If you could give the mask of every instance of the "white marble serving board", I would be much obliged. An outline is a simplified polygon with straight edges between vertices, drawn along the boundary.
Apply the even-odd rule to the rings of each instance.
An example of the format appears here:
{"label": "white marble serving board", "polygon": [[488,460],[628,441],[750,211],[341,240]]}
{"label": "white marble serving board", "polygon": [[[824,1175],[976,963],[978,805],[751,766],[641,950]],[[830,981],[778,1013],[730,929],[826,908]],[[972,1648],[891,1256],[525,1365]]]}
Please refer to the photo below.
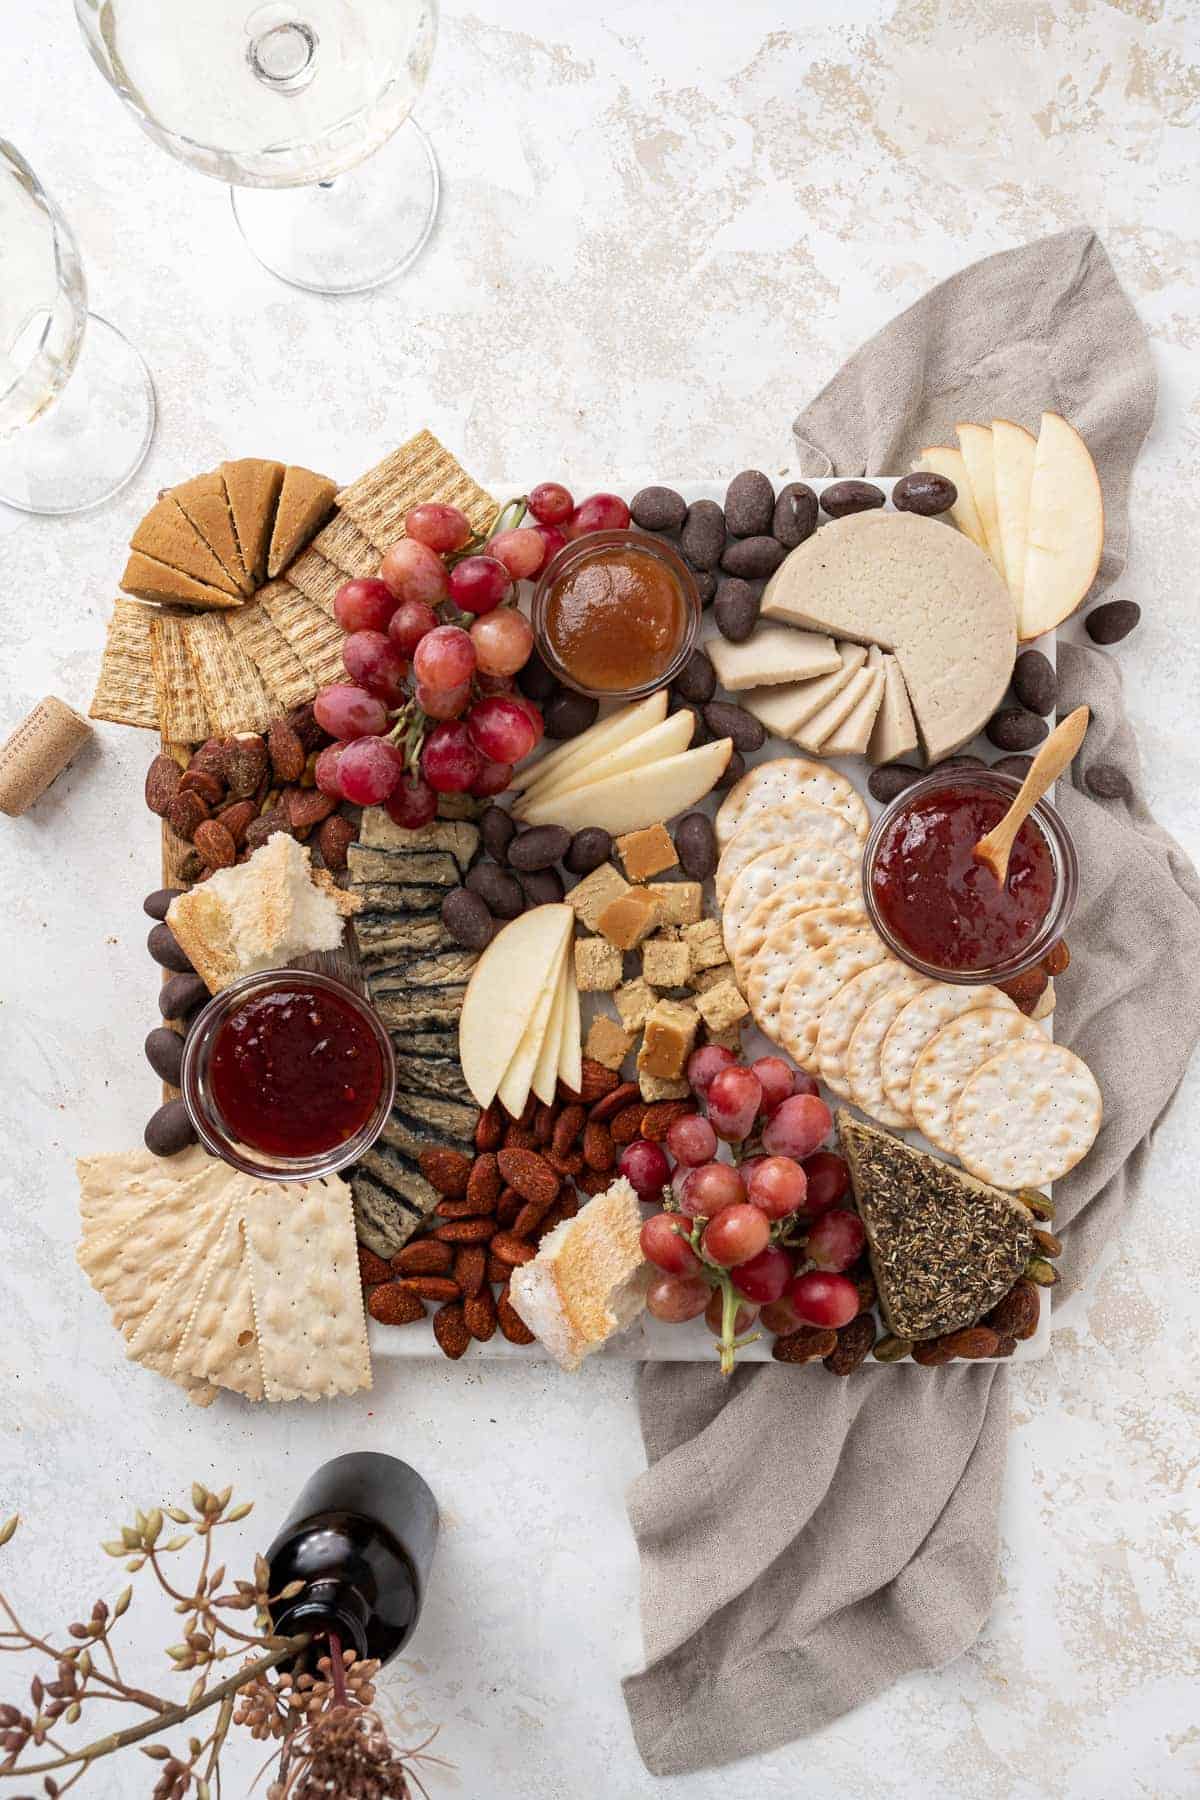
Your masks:
{"label": "white marble serving board", "polygon": [[[701,1318],[684,1324],[667,1324],[645,1313],[596,1354],[609,1358],[640,1361],[712,1361],[715,1340]],[[390,1328],[369,1322],[373,1355],[406,1358],[440,1356],[429,1324]],[[1048,1352],[1050,1337],[1051,1290],[1043,1290],[1038,1329],[1032,1338],[1019,1344],[1010,1362],[1038,1360]],[[548,1358],[540,1343],[524,1346],[512,1345],[497,1332],[488,1342],[473,1344],[469,1354],[492,1358]],[[854,782],[874,819],[882,809],[865,788],[871,765],[862,757],[824,758]],[[727,482],[668,481],[690,503],[704,497],[722,502]],[[795,744],[770,736],[761,749],[746,758],[749,765],[798,752]],[[746,1060],[780,1050],[754,1026],[743,1032]],[[771,1337],[767,1335],[738,1352],[740,1362],[771,1362]],[[487,484],[499,500],[527,491],[529,483],[496,480]],[[605,1011],[598,996],[582,995],[585,1031],[596,1011]],[[996,761],[995,748],[980,737],[964,749]],[[1036,644],[1053,663],[1055,659],[1055,635],[1050,633]],[[717,635],[710,608],[703,616],[702,639]],[[713,794],[699,808],[714,816],[724,794]],[[897,477],[866,476],[889,494]],[[916,1131],[902,1134],[917,1147],[929,1151],[931,1145]],[[864,1367],[881,1370],[905,1365],[880,1363],[869,1357]],[[630,499],[637,488],[620,485],[612,489]],[[807,478],[817,493],[830,483]],[[800,477],[776,477],[776,492],[787,482]],[[580,483],[574,489],[578,497],[592,490]],[[834,1109],[847,1103],[825,1094]],[[1053,1036],[1053,1014],[1043,1026]]]}

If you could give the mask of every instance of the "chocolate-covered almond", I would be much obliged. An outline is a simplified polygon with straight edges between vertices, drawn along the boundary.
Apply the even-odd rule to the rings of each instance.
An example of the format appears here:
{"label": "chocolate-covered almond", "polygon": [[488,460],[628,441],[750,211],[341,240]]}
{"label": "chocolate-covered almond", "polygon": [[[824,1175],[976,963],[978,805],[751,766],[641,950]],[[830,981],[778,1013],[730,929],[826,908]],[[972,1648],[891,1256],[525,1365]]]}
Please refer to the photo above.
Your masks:
{"label": "chocolate-covered almond", "polygon": [[725,496],[724,512],[727,531],[734,537],[746,538],[770,533],[775,503],[774,486],[764,472],[754,469],[748,469],[736,475],[730,483]]}
{"label": "chocolate-covered almond", "polygon": [[820,498],[821,507],[831,519],[839,519],[864,511],[882,507],[886,501],[883,491],[873,484],[862,480],[848,479],[833,483],[822,491]]}
{"label": "chocolate-covered almond", "polygon": [[721,507],[711,500],[698,500],[688,508],[681,534],[681,548],[688,563],[697,571],[712,571],[720,562],[726,539],[725,519]]}
{"label": "chocolate-covered almond", "polygon": [[643,530],[656,532],[677,533],[681,530],[688,511],[686,500],[674,490],[664,486],[649,486],[639,491],[630,503],[630,511],[633,521]]}
{"label": "chocolate-covered almond", "polygon": [[818,501],[815,492],[806,482],[795,482],[787,485],[781,490],[775,505],[772,522],[772,534],[783,547],[789,550],[797,547],[811,536],[818,524]]}

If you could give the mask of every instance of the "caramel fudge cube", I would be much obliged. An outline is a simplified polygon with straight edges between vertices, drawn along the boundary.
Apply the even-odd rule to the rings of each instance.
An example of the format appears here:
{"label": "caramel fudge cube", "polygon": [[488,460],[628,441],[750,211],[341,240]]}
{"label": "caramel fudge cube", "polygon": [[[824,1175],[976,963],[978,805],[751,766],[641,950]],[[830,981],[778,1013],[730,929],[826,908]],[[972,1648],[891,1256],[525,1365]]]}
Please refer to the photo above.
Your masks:
{"label": "caramel fudge cube", "polygon": [[638,1059],[638,1071],[666,1080],[676,1080],[684,1076],[688,1058],[695,1044],[699,1022],[695,1008],[687,1003],[663,999],[656,1004],[646,1020],[642,1047]]}
{"label": "caramel fudge cube", "polygon": [[749,1014],[750,1008],[731,977],[717,983],[707,990],[698,994],[695,1004],[710,1032],[723,1032],[737,1024]]}
{"label": "caramel fudge cube", "polygon": [[597,1015],[589,1029],[584,1047],[584,1055],[613,1071],[619,1070],[634,1043],[634,1034],[626,1030],[614,1020],[606,1015]]}
{"label": "caramel fudge cube", "polygon": [[574,910],[578,918],[592,931],[598,930],[598,917],[610,903],[629,892],[629,885],[611,864],[604,863],[577,884],[566,896],[566,901]]}
{"label": "caramel fudge cube", "polygon": [[642,971],[645,982],[655,988],[674,988],[683,986],[688,978],[690,959],[688,946],[682,942],[656,936],[649,939],[642,945]]}
{"label": "caramel fudge cube", "polygon": [[630,881],[643,882],[653,876],[678,865],[678,858],[670,836],[663,824],[659,823],[616,838],[616,849]]}
{"label": "caramel fudge cube", "polygon": [[689,948],[692,972],[695,974],[729,961],[723,941],[719,922],[713,919],[703,919],[682,929],[682,938]]}
{"label": "caramel fudge cube", "polygon": [[641,1098],[649,1103],[664,1100],[674,1100],[686,1098],[690,1092],[689,1084],[686,1079],[668,1079],[657,1077],[645,1071],[639,1064],[638,1073],[638,1081]]}
{"label": "caramel fudge cube", "polygon": [[649,890],[659,902],[664,920],[670,924],[681,926],[697,923],[702,919],[703,901],[702,884],[690,881],[649,883]]}
{"label": "caramel fudge cube", "polygon": [[652,992],[645,979],[640,976],[617,987],[613,997],[623,1025],[627,1030],[634,1032],[641,1030],[647,1017],[657,1002],[657,996]]}
{"label": "caramel fudge cube", "polygon": [[577,988],[581,992],[612,992],[621,981],[623,972],[622,952],[612,944],[599,937],[579,940],[574,947],[575,975]]}
{"label": "caramel fudge cube", "polygon": [[658,902],[643,888],[629,888],[624,894],[608,903],[598,916],[597,927],[599,932],[621,951],[633,950],[654,930],[659,921]]}

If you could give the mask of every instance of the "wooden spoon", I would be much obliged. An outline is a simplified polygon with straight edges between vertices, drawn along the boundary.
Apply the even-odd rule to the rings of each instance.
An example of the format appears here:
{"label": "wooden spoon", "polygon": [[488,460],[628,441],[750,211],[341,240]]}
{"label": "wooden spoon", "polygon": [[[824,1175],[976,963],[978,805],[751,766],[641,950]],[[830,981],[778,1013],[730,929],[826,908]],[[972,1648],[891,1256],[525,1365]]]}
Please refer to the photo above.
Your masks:
{"label": "wooden spoon", "polygon": [[1090,718],[1089,708],[1083,704],[1061,721],[1041,746],[1012,804],[999,823],[974,846],[973,858],[989,867],[999,883],[1003,886],[1014,841],[1031,810],[1069,765],[1081,746]]}

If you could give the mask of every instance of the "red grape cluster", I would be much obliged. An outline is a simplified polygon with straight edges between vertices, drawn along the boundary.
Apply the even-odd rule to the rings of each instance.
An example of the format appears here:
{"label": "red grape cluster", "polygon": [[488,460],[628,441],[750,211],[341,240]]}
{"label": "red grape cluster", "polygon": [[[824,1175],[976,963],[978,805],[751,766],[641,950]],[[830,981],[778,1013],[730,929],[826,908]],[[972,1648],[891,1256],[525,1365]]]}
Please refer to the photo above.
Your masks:
{"label": "red grape cluster", "polygon": [[[544,482],[500,518],[501,528],[485,541],[476,538],[466,514],[452,505],[431,502],[414,506],[405,517],[405,536],[384,555],[377,577],[346,581],[334,598],[334,616],[346,635],[342,655],[349,680],[322,689],[314,704],[317,721],[335,741],[318,760],[317,781],[323,791],[360,806],[383,805],[397,824],[414,829],[435,818],[439,794],[466,792],[479,799],[499,795],[509,784],[513,769],[540,743],[544,728],[540,710],[514,683],[533,650],[533,629],[515,604],[519,581],[536,579],[568,538],[629,523],[628,507],[615,495],[597,494],[576,505],[566,487]],[[535,523],[520,524],[527,511]],[[515,510],[517,524],[504,523]]]}
{"label": "red grape cluster", "polygon": [[[824,1147],[834,1123],[813,1079],[776,1056],[763,1056],[746,1068],[721,1046],[707,1045],[692,1053],[687,1080],[707,1111],[675,1120],[667,1132],[666,1146],[640,1139],[625,1148],[619,1167],[642,1201],[664,1206],[642,1226],[641,1251],[658,1272],[647,1294],[648,1311],[663,1321],[681,1322],[702,1314],[721,1341],[722,1369],[729,1372],[739,1340],[758,1317],[774,1333],[787,1333],[805,1325],[828,1329],[846,1325],[861,1309],[859,1290],[845,1273],[862,1255],[866,1234],[857,1213],[841,1206],[850,1189],[845,1160]],[[720,1141],[734,1146],[735,1164],[716,1160]]]}

